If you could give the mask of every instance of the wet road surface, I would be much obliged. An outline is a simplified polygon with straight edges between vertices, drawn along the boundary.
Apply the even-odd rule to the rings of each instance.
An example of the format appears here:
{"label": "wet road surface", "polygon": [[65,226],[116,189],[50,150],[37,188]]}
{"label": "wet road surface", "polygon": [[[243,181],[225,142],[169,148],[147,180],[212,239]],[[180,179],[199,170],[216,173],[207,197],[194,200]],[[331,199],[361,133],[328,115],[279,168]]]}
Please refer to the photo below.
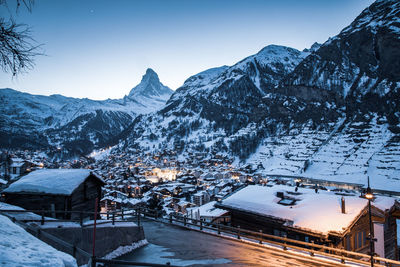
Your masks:
{"label": "wet road surface", "polygon": [[152,221],[142,220],[146,238],[149,244],[117,259],[130,261],[160,263],[164,264],[169,261],[171,265],[188,266],[286,266],[343,266],[343,264],[331,264],[324,262],[319,262],[307,256],[299,255],[295,255],[281,251],[260,247],[218,237],[179,227]]}

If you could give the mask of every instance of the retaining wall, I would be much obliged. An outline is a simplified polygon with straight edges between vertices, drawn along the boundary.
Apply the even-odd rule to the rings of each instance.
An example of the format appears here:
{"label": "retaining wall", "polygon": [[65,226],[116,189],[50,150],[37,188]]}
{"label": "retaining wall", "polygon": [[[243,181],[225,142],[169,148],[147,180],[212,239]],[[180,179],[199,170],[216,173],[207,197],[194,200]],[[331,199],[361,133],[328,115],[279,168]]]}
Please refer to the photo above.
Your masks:
{"label": "retaining wall", "polygon": [[[114,226],[110,224],[104,225],[98,225],[96,228],[96,234],[95,253],[97,257],[102,257],[122,246],[128,246],[141,240],[145,239],[143,228],[132,223],[126,222],[124,223],[117,223]],[[59,238],[84,250],[90,254],[92,254],[93,236],[93,226],[75,227],[50,227],[46,224],[41,230],[46,232]],[[57,249],[73,255],[74,253],[71,249],[67,249],[51,240],[46,239],[44,236],[42,240],[51,245]],[[77,252],[75,256],[79,266],[88,262],[89,258]]]}

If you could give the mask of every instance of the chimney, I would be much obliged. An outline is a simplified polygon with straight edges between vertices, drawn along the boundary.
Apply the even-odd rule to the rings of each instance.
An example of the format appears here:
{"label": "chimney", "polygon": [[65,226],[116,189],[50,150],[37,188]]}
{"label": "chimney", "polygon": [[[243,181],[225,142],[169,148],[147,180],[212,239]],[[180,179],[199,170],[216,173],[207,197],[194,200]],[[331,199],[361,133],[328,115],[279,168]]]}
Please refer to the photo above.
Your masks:
{"label": "chimney", "polygon": [[345,200],[343,196],[342,195],[341,202],[341,211],[344,215],[346,213],[345,210]]}

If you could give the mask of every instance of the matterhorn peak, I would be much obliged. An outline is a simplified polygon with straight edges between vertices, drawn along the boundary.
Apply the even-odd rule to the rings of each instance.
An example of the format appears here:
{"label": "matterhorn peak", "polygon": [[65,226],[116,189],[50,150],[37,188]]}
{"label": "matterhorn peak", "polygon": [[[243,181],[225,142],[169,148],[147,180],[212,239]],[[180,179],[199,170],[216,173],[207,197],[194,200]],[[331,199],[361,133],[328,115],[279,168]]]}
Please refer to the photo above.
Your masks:
{"label": "matterhorn peak", "polygon": [[146,71],[145,75],[143,75],[142,80],[142,82],[145,81],[151,80],[152,81],[160,83],[159,78],[157,74],[153,69],[149,68]]}
{"label": "matterhorn peak", "polygon": [[141,97],[154,98],[152,97],[160,98],[164,98],[168,99],[173,92],[171,89],[161,83],[157,74],[152,68],[148,68],[142,78],[141,82],[135,87],[131,90],[128,96],[129,97],[136,100],[136,98]]}

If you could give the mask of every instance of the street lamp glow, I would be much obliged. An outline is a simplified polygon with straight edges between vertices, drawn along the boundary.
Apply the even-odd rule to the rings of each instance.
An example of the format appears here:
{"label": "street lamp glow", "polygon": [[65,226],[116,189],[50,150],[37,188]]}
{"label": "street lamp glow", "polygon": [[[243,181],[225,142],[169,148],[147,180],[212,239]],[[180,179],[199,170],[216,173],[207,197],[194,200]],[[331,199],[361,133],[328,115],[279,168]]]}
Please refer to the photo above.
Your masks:
{"label": "street lamp glow", "polygon": [[370,191],[368,194],[368,190],[366,194],[365,193],[365,198],[369,200],[372,200],[374,196],[373,195]]}

